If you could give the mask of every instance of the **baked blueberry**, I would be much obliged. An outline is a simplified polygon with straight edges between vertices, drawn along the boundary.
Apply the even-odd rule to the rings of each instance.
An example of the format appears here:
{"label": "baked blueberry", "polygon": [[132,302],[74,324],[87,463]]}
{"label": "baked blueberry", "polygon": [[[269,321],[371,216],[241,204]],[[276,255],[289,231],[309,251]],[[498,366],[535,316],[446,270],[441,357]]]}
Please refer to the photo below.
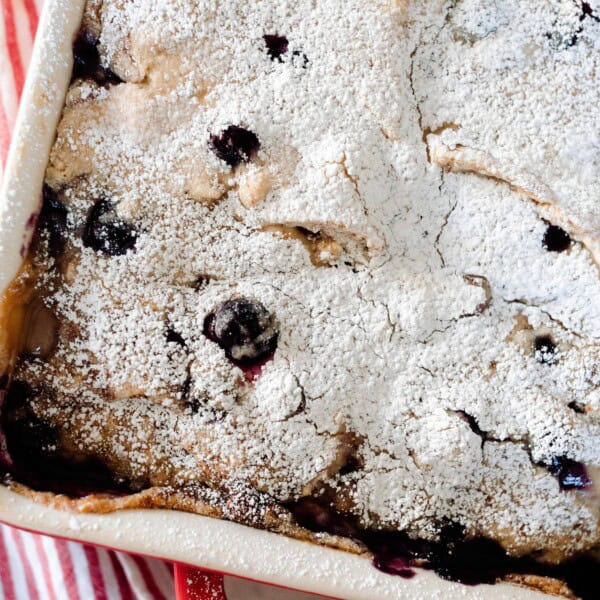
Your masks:
{"label": "baked blueberry", "polygon": [[242,367],[251,367],[273,354],[277,346],[279,334],[278,326],[275,317],[259,302],[243,298],[236,298],[224,302],[205,318],[203,332],[206,337],[217,344],[223,349],[230,360]]}
{"label": "baked blueberry", "polygon": [[210,147],[217,157],[227,163],[230,167],[234,168],[243,162],[249,162],[256,154],[261,146],[258,137],[251,131],[236,125],[230,125],[218,135],[211,135],[210,140]]}
{"label": "baked blueberry", "polygon": [[575,412],[579,414],[584,414],[586,413],[585,406],[576,401],[573,401],[568,404],[569,408]]}
{"label": "baked blueberry", "polygon": [[2,412],[2,423],[6,438],[6,443],[10,462],[19,470],[33,468],[45,456],[52,453],[56,449],[57,439],[56,431],[52,427],[36,418],[29,404],[37,393],[26,383],[17,379],[11,383],[6,395]]}
{"label": "baked blueberry", "polygon": [[56,192],[49,187],[45,185],[43,189],[43,202],[39,220],[40,227],[47,232],[48,240],[48,252],[54,258],[60,256],[64,250],[66,238],[68,212],[66,208],[58,199]]}
{"label": "baked blueberry", "polygon": [[106,199],[100,199],[95,203],[90,212],[83,231],[82,239],[84,246],[110,256],[116,256],[123,255],[135,248],[138,235],[134,227],[117,216],[113,203]]}
{"label": "baked blueberry", "polygon": [[171,327],[168,327],[166,334],[166,339],[167,343],[174,343],[182,347],[186,346],[185,340],[181,334]]}
{"label": "baked blueberry", "polygon": [[543,335],[541,336],[537,336],[534,341],[534,348],[536,360],[541,363],[550,364],[554,362],[556,355],[556,345],[550,335]]}
{"label": "baked blueberry", "polygon": [[271,60],[276,61],[283,62],[282,56],[288,51],[289,45],[288,39],[286,37],[275,34],[267,35],[262,36],[267,49],[267,53]]}
{"label": "baked blueberry", "polygon": [[81,29],[73,42],[73,56],[74,60],[73,73],[73,79],[81,78],[86,79],[91,79],[102,85],[117,84],[123,82],[116,74],[106,67],[102,66],[97,46],[99,41],[89,30]]}
{"label": "baked blueberry", "polygon": [[579,489],[588,489],[591,485],[591,480],[585,466],[581,463],[568,458],[564,456],[555,456],[552,460],[549,470],[559,480],[560,488],[564,490]]}
{"label": "baked blueberry", "polygon": [[305,68],[308,66],[309,60],[307,56],[302,52],[298,50],[294,50],[292,53],[292,64],[297,67]]}
{"label": "baked blueberry", "polygon": [[594,10],[589,2],[581,2],[581,13],[579,18],[581,22],[588,18],[589,18],[596,22],[600,22],[600,17]]}
{"label": "baked blueberry", "polygon": [[36,416],[33,408],[36,398],[43,396],[52,397],[51,390],[44,388],[35,389],[22,381],[14,380],[7,391],[2,410],[2,428],[6,447],[4,452],[0,452],[5,467],[14,479],[36,490],[49,491],[74,497],[80,497],[93,493],[115,493],[140,491],[132,483],[117,477],[102,463],[96,458],[83,456],[78,461],[68,460],[62,455],[60,431],[52,424],[44,421]]}
{"label": "baked blueberry", "polygon": [[550,224],[545,231],[542,244],[545,249],[552,252],[562,252],[569,249],[572,241],[568,233],[560,227]]}

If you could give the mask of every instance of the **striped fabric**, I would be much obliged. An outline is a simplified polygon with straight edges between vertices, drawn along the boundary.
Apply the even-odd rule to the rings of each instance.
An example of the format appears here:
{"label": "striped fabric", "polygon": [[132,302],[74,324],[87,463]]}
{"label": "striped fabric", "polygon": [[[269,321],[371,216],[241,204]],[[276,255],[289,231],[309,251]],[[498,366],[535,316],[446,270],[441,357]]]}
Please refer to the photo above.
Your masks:
{"label": "striped fabric", "polygon": [[15,123],[18,101],[24,84],[26,69],[30,59],[39,13],[44,0],[0,0],[0,164],[4,165],[6,157],[10,135]]}
{"label": "striped fabric", "polygon": [[75,543],[20,531],[7,526],[0,526],[0,599],[6,600],[171,600],[174,596],[174,588],[172,566],[161,561],[146,559]]}
{"label": "striped fabric", "polygon": [[[173,567],[157,560],[145,559],[21,531],[0,524],[0,600],[171,600],[174,596]],[[0,0],[0,180],[6,159],[11,132],[14,128],[19,98],[23,88],[27,66],[29,62],[39,14],[44,0]]]}

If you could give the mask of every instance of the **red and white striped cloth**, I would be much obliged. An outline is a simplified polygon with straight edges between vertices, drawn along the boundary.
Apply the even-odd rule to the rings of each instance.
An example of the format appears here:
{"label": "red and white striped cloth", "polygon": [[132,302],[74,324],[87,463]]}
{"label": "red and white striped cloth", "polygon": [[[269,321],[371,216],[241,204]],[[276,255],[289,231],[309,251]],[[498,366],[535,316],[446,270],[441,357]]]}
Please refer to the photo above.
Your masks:
{"label": "red and white striped cloth", "polygon": [[169,600],[174,597],[174,588],[172,566],[161,561],[141,558],[75,543],[20,531],[7,526],[0,526],[0,598],[10,600]]}
{"label": "red and white striped cloth", "polygon": [[[20,531],[0,524],[0,599],[15,600],[169,600],[174,597],[173,569],[171,565],[155,560],[141,558]],[[26,70],[29,63],[39,15],[44,0],[0,0],[0,181],[6,159],[11,133],[14,127],[19,99],[24,85]]]}
{"label": "red and white striped cloth", "polygon": [[44,0],[0,0],[0,153],[0,169],[5,163],[10,135],[15,123],[19,99],[24,85],[26,69],[29,63],[38,20],[38,15]]}

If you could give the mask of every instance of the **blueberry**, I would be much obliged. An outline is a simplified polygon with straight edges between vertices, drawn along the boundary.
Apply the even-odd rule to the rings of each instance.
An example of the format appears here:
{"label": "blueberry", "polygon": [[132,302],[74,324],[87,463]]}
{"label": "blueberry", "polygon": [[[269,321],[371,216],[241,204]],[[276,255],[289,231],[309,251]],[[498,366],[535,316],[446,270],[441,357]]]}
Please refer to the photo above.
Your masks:
{"label": "blueberry", "polygon": [[263,39],[267,48],[267,53],[271,60],[276,61],[283,62],[282,55],[288,52],[289,45],[288,40],[286,37],[275,34],[273,35],[264,35]]}
{"label": "blueberry", "polygon": [[174,343],[181,347],[186,347],[186,343],[185,340],[181,334],[171,327],[168,327],[166,334],[166,339],[167,343]]}
{"label": "blueberry", "polygon": [[544,335],[542,336],[537,336],[534,341],[534,348],[536,360],[541,363],[546,364],[551,364],[554,362],[556,354],[556,345],[553,340],[549,335]]}
{"label": "blueberry", "polygon": [[600,16],[596,15],[592,7],[589,2],[582,2],[581,6],[581,10],[580,21],[583,21],[587,17],[589,17],[598,23],[600,20]]}
{"label": "blueberry", "polygon": [[101,85],[106,85],[122,83],[122,80],[113,72],[109,69],[101,65],[100,57],[97,46],[99,40],[88,30],[83,29],[78,32],[73,44],[73,54],[74,62],[72,78],[92,79]]}
{"label": "blueberry", "polygon": [[275,317],[259,302],[242,298],[237,298],[224,302],[205,318],[203,332],[206,337],[220,346],[225,352],[228,358],[240,366],[249,367],[272,355],[277,346],[279,332]]}
{"label": "blueberry", "polygon": [[585,466],[581,463],[568,458],[564,456],[555,456],[552,460],[549,470],[559,481],[561,490],[582,489],[588,489],[591,485],[591,480]]}
{"label": "blueberry", "polygon": [[45,185],[43,189],[43,202],[39,220],[39,226],[47,232],[48,240],[48,252],[55,259],[63,253],[66,239],[68,210],[58,199],[56,192],[49,187]]}
{"label": "blueberry", "polygon": [[561,228],[550,224],[545,231],[542,244],[545,249],[552,252],[562,252],[569,249],[572,241],[567,232]]}
{"label": "blueberry", "polygon": [[230,167],[234,168],[243,162],[249,162],[256,154],[261,146],[258,137],[252,132],[242,127],[234,125],[230,125],[218,135],[211,135],[210,140],[210,147],[217,157],[227,163]]}
{"label": "blueberry", "polygon": [[573,401],[568,404],[569,408],[575,412],[579,414],[585,414],[586,412],[585,407],[576,401]]}
{"label": "blueberry", "polygon": [[[13,479],[35,490],[48,491],[73,497],[80,497],[93,493],[118,493],[139,491],[132,483],[115,476],[108,467],[92,456],[78,455],[77,460],[68,459],[63,453],[61,446],[61,430],[37,416],[33,408],[36,398],[43,397],[52,398],[53,391],[44,387],[35,389],[26,383],[17,380],[12,382],[6,395],[2,409],[2,426],[6,447],[6,453],[3,458],[5,466]],[[64,430],[68,430],[68,424],[63,423]]]}
{"label": "blueberry", "polygon": [[309,60],[307,56],[302,52],[298,50],[294,50],[292,53],[292,64],[297,67],[305,68],[309,65]]}
{"label": "blueberry", "polygon": [[124,255],[135,247],[138,235],[134,227],[117,216],[112,202],[106,199],[101,199],[96,202],[89,213],[82,236],[83,245],[110,256]]}
{"label": "blueberry", "polygon": [[20,466],[31,467],[37,463],[45,454],[52,453],[56,447],[57,441],[57,433],[54,428],[38,419],[33,413],[30,403],[38,393],[23,381],[15,380],[11,384],[6,394],[2,414],[3,428],[5,432],[7,448],[11,461]]}

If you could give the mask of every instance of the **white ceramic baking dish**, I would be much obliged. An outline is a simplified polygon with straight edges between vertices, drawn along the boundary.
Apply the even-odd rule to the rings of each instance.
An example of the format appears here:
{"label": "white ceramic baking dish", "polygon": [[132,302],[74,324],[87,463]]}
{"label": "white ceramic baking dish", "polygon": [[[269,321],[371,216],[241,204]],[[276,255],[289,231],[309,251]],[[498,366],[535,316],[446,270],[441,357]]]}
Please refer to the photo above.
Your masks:
{"label": "white ceramic baking dish", "polygon": [[[412,579],[390,576],[377,571],[366,558],[256,530],[241,525],[186,513],[161,510],[130,510],[106,515],[78,514],[56,510],[34,502],[0,486],[0,521],[26,529],[191,565],[296,589],[355,600],[439,598],[523,599],[548,597],[540,593],[505,584],[469,587],[444,581],[431,572],[421,571]],[[0,193],[0,292],[4,291],[19,269],[33,228],[32,216],[38,212],[44,171],[72,69],[71,42],[80,22],[84,0],[46,0],[13,140]]]}

